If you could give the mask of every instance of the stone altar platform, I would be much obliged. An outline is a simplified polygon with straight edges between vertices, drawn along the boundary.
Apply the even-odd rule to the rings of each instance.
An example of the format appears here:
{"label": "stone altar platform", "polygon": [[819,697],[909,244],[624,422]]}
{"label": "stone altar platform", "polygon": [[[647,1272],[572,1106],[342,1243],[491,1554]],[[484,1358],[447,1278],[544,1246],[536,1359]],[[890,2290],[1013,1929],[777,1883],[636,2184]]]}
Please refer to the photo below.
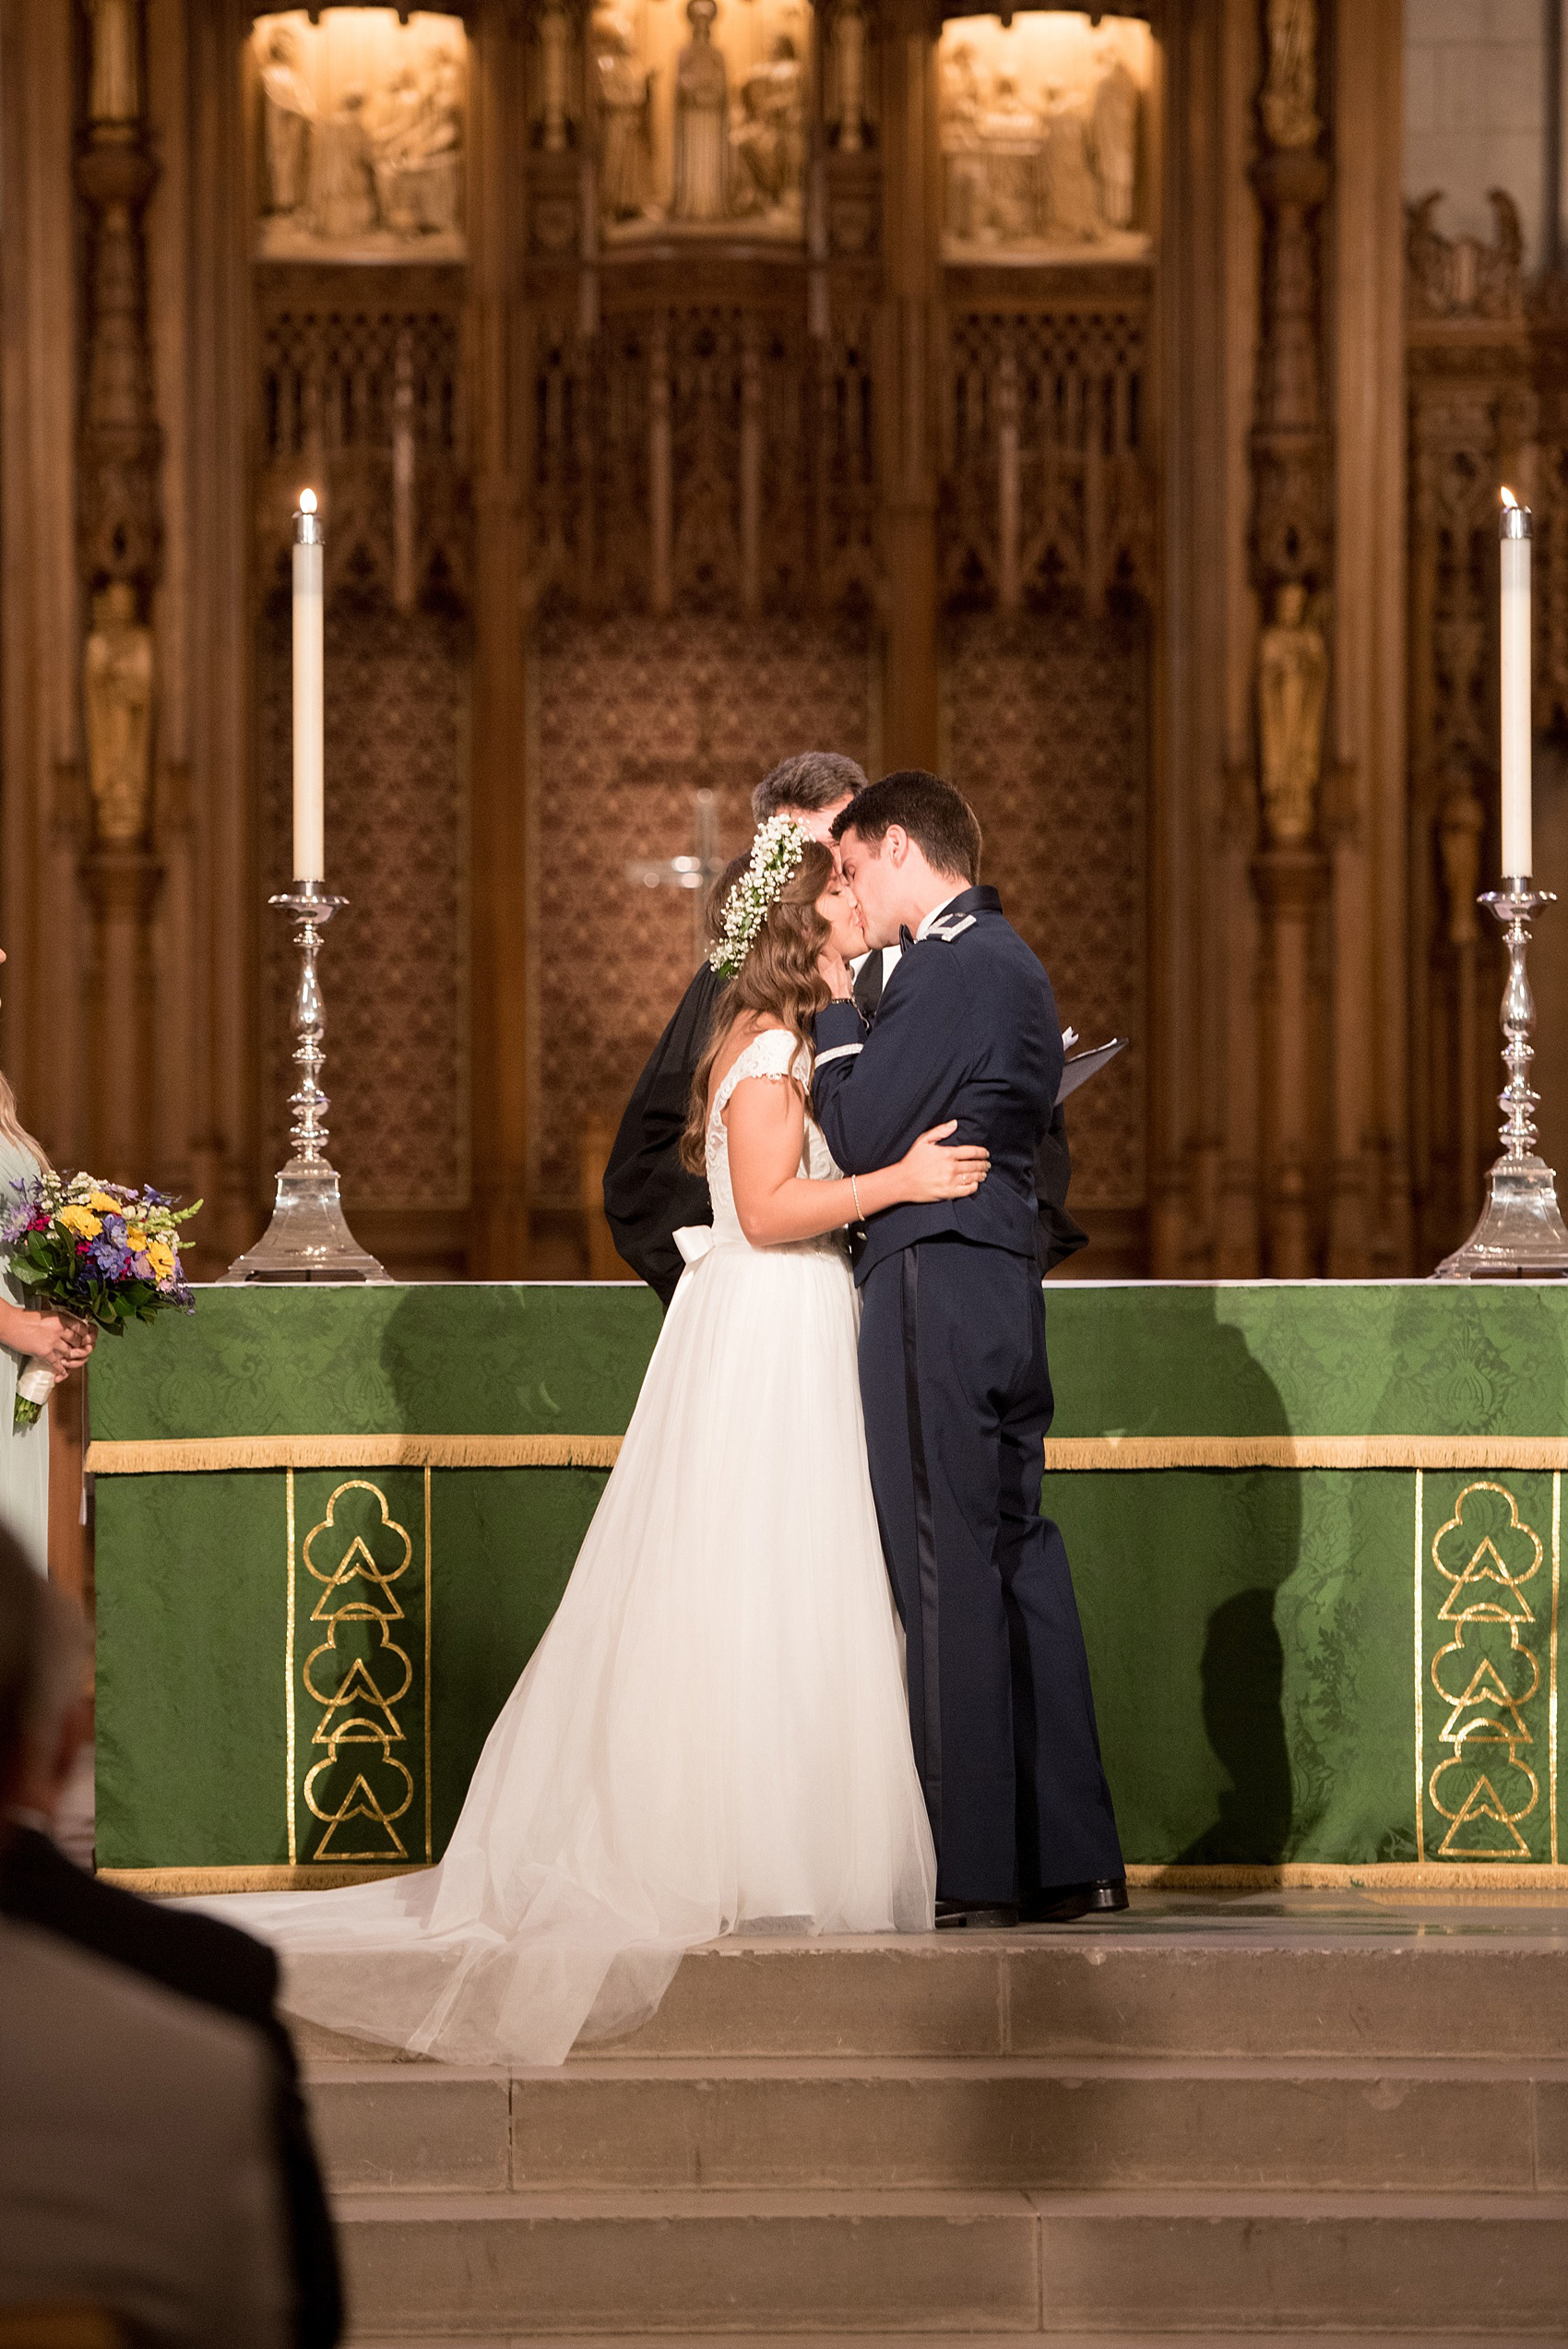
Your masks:
{"label": "stone altar platform", "polygon": [[[1085,1620],[1108,1765],[1135,1881],[1543,1888],[1560,1886],[1558,1667],[1562,1469],[1568,1464],[1568,1293],[1551,1284],[1050,1284],[1047,1318],[1060,1408],[1047,1456],[1046,1504],[1065,1529]],[[442,1852],[484,1734],[556,1604],[659,1330],[655,1300],[624,1285],[204,1289],[191,1321],[167,1318],[99,1348],[90,1374],[99,1589],[98,1824],[100,1866],[154,1890],[319,1882],[422,1864]]]}
{"label": "stone altar platform", "polygon": [[1485,1895],[1292,1890],[1248,1897],[1143,1891],[1115,1926],[856,1942],[731,1941],[688,1956],[659,2015],[637,2034],[552,2071],[483,2071],[386,2059],[386,2050],[310,2031],[301,2033],[310,2096],[339,2213],[360,2343],[704,2343],[993,2344],[1032,2337],[1118,2349],[1175,2342],[1479,2344],[1568,2341],[1568,1904],[1501,1888]]}

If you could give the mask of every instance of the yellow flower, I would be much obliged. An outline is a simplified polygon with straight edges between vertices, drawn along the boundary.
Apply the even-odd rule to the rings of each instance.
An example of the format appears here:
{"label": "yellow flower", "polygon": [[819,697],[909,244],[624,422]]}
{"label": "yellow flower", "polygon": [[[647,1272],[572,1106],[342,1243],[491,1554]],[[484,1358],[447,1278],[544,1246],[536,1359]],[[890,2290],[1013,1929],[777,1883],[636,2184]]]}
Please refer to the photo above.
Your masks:
{"label": "yellow flower", "polygon": [[144,1250],[148,1246],[148,1234],[143,1226],[137,1224],[127,1224],[125,1235],[126,1245],[134,1250]]}
{"label": "yellow flower", "polygon": [[94,1190],[90,1195],[87,1203],[89,1209],[99,1215],[116,1214],[122,1211],[120,1202],[100,1190]]}
{"label": "yellow flower", "polygon": [[160,1281],[166,1279],[173,1272],[175,1260],[173,1250],[162,1240],[154,1239],[148,1243],[147,1252],[155,1278]]}
{"label": "yellow flower", "polygon": [[58,1221],[80,1239],[89,1241],[98,1238],[102,1229],[101,1219],[85,1206],[72,1205],[60,1210]]}

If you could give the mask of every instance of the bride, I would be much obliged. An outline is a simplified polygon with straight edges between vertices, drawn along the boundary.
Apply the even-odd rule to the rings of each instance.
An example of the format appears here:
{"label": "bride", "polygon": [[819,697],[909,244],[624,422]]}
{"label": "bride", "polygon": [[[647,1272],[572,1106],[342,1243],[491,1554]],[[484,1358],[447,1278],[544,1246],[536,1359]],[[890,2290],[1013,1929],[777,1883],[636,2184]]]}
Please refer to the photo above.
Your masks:
{"label": "bride", "polygon": [[714,1225],[678,1234],[686,1263],[620,1452],[555,1616],[490,1734],[445,1858],[433,1870],[330,1892],[240,1896],[207,1903],[272,1941],[286,1957],[283,2005],[297,2016],[453,2061],[560,2063],[576,2040],[624,2032],[654,2010],[687,1948],[738,1930],[861,1934],[932,1928],[936,1864],[910,1747],[899,1644],[868,1475],[856,1365],[856,1307],[842,1227],[893,1203],[967,1195],[985,1178],[986,1152],[923,1135],[901,1163],[852,1182],[838,1175],[809,1112],[812,1019],[865,940],[855,902],[830,853],[790,817],[774,817],[720,885],[720,934],[709,960],[727,981],[695,1082],[684,1151],[711,1184]]}

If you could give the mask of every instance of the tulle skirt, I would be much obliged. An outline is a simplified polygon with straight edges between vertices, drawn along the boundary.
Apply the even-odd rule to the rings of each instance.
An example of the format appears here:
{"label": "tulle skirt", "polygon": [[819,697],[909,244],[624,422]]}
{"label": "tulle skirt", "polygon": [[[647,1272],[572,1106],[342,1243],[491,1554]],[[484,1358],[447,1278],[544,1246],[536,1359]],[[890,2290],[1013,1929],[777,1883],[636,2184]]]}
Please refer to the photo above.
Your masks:
{"label": "tulle skirt", "polygon": [[554,1619],[490,1733],[446,1854],[434,1869],[341,1890],[233,1897],[200,1903],[272,1942],[283,1956],[285,2009],[330,2027],[458,2062],[559,2063],[574,2045],[631,2029],[655,2009],[687,1948],[741,1929],[854,1935],[931,1928],[936,1862],[909,1744],[899,1640],[870,1489],[856,1366],[856,1299],[844,1258],[827,1245],[761,1250],[717,1245],[681,1279],[622,1449]]}

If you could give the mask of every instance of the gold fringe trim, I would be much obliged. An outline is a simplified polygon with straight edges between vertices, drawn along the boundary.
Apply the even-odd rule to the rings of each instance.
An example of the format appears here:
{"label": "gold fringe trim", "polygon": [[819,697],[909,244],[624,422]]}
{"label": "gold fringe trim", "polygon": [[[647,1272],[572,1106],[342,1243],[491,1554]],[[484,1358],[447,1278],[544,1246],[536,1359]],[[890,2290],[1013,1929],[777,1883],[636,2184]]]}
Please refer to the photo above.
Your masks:
{"label": "gold fringe trim", "polygon": [[557,1468],[606,1469],[614,1466],[623,1439],[620,1436],[532,1434],[498,1436],[392,1433],[191,1438],[131,1441],[95,1440],[87,1448],[86,1469],[97,1475],[190,1473],[252,1470],[392,1467],[441,1468]]}
{"label": "gold fringe trim", "polygon": [[[85,1466],[93,1474],[189,1473],[244,1470],[383,1467],[609,1469],[614,1465],[624,1439],[619,1436],[531,1434],[503,1436],[393,1433],[92,1441]],[[1322,1437],[1262,1435],[1235,1437],[1113,1437],[1051,1438],[1044,1446],[1047,1473],[1194,1470],[1443,1470],[1568,1471],[1568,1437],[1455,1437],[1393,1435]]]}
{"label": "gold fringe trim", "polygon": [[1359,1889],[1370,1890],[1487,1891],[1503,1902],[1518,1890],[1568,1891],[1568,1864],[1518,1863],[1501,1857],[1493,1862],[1334,1864],[1330,1863],[1223,1864],[1194,1866],[1177,1864],[1130,1864],[1126,1871],[1129,1885],[1135,1888],[1194,1891],[1250,1891],[1299,1889]]}
{"label": "gold fringe trim", "polygon": [[102,1880],[150,1898],[206,1897],[227,1893],[339,1889],[344,1886],[421,1871],[425,1863],[378,1863],[350,1864],[304,1863],[249,1866],[148,1868],[104,1868],[97,1871]]}
{"label": "gold fringe trim", "polygon": [[1568,1471],[1568,1438],[1486,1436],[1371,1435],[1329,1437],[1256,1435],[1238,1436],[1110,1437],[1047,1439],[1044,1449],[1046,1473],[1199,1469],[1338,1469]]}
{"label": "gold fringe trim", "polygon": [[[1376,1893],[1430,1892],[1473,1898],[1479,1893],[1504,1904],[1521,1894],[1568,1894],[1568,1866],[1500,1861],[1493,1863],[1433,1863],[1215,1865],[1135,1864],[1127,1866],[1127,1880],[1134,1889],[1229,1892],[1299,1890],[1360,1890]],[[102,1879],[151,1898],[205,1897],[223,1893],[332,1889],[418,1871],[421,1863],[304,1864],[101,1869]]]}

